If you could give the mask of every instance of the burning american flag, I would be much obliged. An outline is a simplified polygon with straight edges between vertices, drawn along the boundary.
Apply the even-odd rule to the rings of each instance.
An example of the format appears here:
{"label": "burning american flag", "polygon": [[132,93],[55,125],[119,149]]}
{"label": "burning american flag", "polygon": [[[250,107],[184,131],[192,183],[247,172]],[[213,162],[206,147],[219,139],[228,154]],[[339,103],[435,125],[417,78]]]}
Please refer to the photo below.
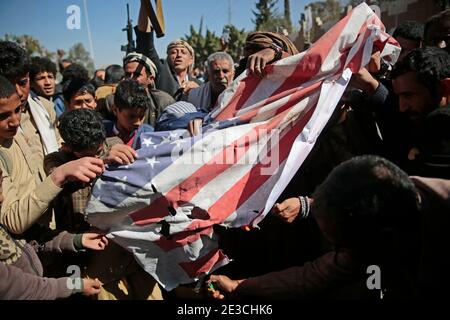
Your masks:
{"label": "burning american flag", "polygon": [[243,74],[220,96],[218,105],[209,115],[201,135],[192,138],[186,130],[146,133],[141,136],[142,148],[137,150],[139,157],[134,163],[126,166],[110,166],[94,185],[88,207],[88,220],[97,227],[109,230],[109,235],[118,243],[133,253],[144,269],[149,273],[168,291],[181,284],[192,282],[226,264],[228,260],[219,248],[213,226],[217,224],[228,227],[255,226],[264,218],[308,155],[337,105],[352,75],[367,64],[375,47],[388,60],[395,61],[400,49],[395,41],[387,35],[380,20],[366,4],[362,3],[331,29],[307,51],[266,66],[264,78]]}

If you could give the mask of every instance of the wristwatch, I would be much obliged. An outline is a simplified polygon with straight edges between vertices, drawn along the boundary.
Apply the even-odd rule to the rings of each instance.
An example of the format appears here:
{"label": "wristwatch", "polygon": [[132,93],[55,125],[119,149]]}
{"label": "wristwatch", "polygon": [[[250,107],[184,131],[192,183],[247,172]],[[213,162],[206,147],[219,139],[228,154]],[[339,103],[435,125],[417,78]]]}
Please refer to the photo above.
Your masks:
{"label": "wristwatch", "polygon": [[271,43],[269,47],[275,51],[275,55],[273,60],[271,61],[277,61],[281,59],[283,51],[283,49],[279,46],[274,43]]}

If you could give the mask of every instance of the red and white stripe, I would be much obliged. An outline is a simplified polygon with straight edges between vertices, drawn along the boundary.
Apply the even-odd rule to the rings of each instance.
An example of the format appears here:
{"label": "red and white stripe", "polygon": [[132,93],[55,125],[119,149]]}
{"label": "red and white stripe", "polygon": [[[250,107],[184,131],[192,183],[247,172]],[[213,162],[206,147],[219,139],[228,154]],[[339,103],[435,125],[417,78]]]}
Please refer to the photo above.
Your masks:
{"label": "red and white stripe", "polygon": [[[352,73],[367,65],[374,49],[382,51],[387,43],[389,47],[384,51],[394,56],[390,58],[394,62],[399,52],[398,46],[384,31],[384,26],[372,10],[364,2],[333,27],[306,52],[279,61],[266,67],[267,76],[263,78],[242,74],[221,96],[218,105],[211,115],[216,121],[238,118],[249,123],[213,132],[205,136],[153,179],[152,183],[164,196],[153,201],[147,206],[128,215],[129,219],[122,219],[120,225],[110,226],[116,241],[133,252],[144,268],[168,290],[182,283],[190,282],[228,262],[227,258],[219,251],[211,226],[218,224],[234,227],[250,224],[256,225],[264,218],[312,149],[317,139],[331,116],[349,81]],[[259,162],[242,163],[242,159],[259,152],[257,139],[270,139],[270,153],[262,157]],[[159,235],[160,225],[155,224],[163,219],[169,222],[171,239]],[[186,216],[194,210],[202,210],[209,215],[208,219],[191,219]],[[267,175],[268,164],[277,160],[276,167]],[[178,213],[172,217],[167,209],[171,205]],[[192,158],[200,155],[203,160],[192,163]],[[223,164],[223,159],[232,160]]]}

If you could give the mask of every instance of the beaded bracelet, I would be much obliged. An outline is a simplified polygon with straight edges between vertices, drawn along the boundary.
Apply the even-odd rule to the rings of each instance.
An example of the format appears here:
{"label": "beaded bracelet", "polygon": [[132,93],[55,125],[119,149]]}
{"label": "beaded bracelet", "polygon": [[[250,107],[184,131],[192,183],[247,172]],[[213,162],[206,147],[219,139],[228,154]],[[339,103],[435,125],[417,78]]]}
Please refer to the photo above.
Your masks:
{"label": "beaded bracelet", "polygon": [[307,196],[300,196],[298,197],[301,205],[301,215],[300,215],[302,219],[303,219],[307,218],[309,214],[310,208],[309,200]]}

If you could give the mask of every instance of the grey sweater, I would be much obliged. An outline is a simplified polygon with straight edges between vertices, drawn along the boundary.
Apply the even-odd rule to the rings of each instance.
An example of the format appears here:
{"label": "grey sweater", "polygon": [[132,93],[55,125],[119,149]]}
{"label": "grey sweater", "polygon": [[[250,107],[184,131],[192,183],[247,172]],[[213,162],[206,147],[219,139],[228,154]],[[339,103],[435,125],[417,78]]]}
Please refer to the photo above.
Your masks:
{"label": "grey sweater", "polygon": [[47,278],[43,277],[43,267],[37,255],[36,251],[52,252],[73,251],[77,251],[74,246],[74,235],[63,231],[54,238],[43,245],[39,245],[36,243],[29,243],[22,245],[18,240],[14,243],[22,249],[22,253],[15,263],[10,264],[0,261],[0,300],[11,300],[15,299],[26,300],[49,300],[68,297],[75,291],[73,289],[69,289],[67,283],[72,281],[69,277],[59,278]]}

